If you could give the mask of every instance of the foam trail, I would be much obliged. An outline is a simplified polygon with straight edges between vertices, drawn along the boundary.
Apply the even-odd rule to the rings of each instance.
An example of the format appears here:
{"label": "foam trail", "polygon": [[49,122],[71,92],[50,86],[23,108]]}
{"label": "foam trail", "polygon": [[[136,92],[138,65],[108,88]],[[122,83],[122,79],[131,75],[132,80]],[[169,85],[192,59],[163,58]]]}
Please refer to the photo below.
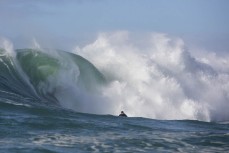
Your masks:
{"label": "foam trail", "polygon": [[[117,115],[122,110],[126,111],[129,116],[139,116],[160,119],[189,119],[209,121],[214,121],[229,120],[229,113],[227,110],[229,107],[228,99],[229,101],[229,69],[222,71],[208,63],[200,60],[200,57],[195,57],[186,50],[184,42],[178,38],[171,38],[164,34],[155,33],[151,35],[149,40],[145,40],[145,46],[136,44],[130,40],[128,32],[117,32],[113,33],[101,33],[94,42],[81,48],[77,46],[75,52],[92,62],[106,77],[110,83],[101,91],[100,100],[107,104],[105,107],[101,106],[101,112],[107,112],[109,110],[111,114]],[[215,57],[215,61],[220,60]],[[226,62],[228,62],[228,58],[225,58]]]}
{"label": "foam trail", "polygon": [[[6,66],[10,74],[10,77],[14,78],[12,79],[10,83],[14,80],[19,80],[16,77],[14,72],[11,71],[14,71],[18,72],[18,73],[22,80],[21,80],[13,85],[14,87],[23,91],[23,89],[20,89],[21,85],[19,84],[24,84],[25,82],[25,86],[30,89],[29,93],[36,97],[39,97],[36,92],[32,85],[31,85],[29,80],[27,76],[24,73],[20,66],[20,65],[16,59],[16,54],[17,54],[14,49],[13,43],[9,40],[6,38],[0,37],[0,50],[2,47],[3,51],[1,55],[0,53],[0,56],[5,56],[10,62],[10,66],[8,65],[4,61],[0,59],[0,62],[3,62],[4,65]],[[13,66],[14,70],[11,69],[10,67],[11,64],[12,68]],[[11,79],[9,78],[8,78],[6,79]]]}

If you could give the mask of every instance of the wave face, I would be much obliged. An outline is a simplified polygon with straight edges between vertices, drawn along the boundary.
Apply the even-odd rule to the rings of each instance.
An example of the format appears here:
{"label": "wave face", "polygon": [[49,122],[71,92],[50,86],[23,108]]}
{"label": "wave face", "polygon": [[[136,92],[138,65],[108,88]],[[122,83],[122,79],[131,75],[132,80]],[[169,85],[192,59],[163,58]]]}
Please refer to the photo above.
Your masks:
{"label": "wave face", "polygon": [[77,47],[71,53],[59,50],[41,49],[13,49],[3,45],[0,51],[0,84],[1,98],[23,97],[25,99],[29,99],[30,103],[41,103],[47,105],[52,105],[66,108],[81,112],[100,114],[110,114],[117,115],[123,109],[129,116],[138,117],[145,117],[157,119],[187,119],[209,121],[229,121],[229,113],[227,110],[229,107],[229,68],[223,64],[229,62],[228,57],[219,57],[211,53],[207,53],[200,56],[195,56],[188,52],[183,41],[177,38],[171,38],[163,34],[153,34],[142,40],[144,44],[130,38],[128,32],[116,32],[118,33],[101,34],[94,42],[83,47]]}
{"label": "wave face", "polygon": [[95,92],[97,87],[101,86],[102,84],[106,83],[104,76],[88,61],[82,57],[74,54],[62,51],[47,51],[47,54],[44,50],[32,49],[16,49],[15,51],[16,55],[14,56],[8,52],[4,49],[1,49],[0,63],[1,75],[1,84],[0,88],[2,93],[14,95],[16,94],[25,98],[30,98],[36,100],[40,100],[40,103],[44,103],[53,105],[57,105],[63,106],[67,108],[73,108],[78,111],[83,111],[82,106],[81,106],[84,101],[82,95],[86,97]]}

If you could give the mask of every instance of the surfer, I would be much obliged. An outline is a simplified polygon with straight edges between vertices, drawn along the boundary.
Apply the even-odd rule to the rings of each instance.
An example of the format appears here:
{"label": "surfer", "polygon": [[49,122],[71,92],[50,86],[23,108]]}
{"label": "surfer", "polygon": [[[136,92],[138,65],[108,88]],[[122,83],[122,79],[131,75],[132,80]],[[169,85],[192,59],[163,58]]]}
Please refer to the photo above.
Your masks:
{"label": "surfer", "polygon": [[127,117],[127,115],[123,112],[125,111],[121,111],[121,114],[119,116]]}

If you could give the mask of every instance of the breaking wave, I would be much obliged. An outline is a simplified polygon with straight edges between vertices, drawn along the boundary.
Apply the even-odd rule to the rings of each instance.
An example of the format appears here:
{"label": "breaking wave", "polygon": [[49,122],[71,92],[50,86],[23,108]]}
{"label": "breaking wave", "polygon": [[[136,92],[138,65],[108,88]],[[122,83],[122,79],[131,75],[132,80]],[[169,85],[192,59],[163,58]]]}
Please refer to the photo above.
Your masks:
{"label": "breaking wave", "polygon": [[117,115],[122,109],[131,117],[145,117],[157,119],[187,119],[209,121],[229,121],[229,113],[227,110],[229,107],[229,67],[227,67],[229,60],[227,57],[219,57],[215,54],[207,53],[202,56],[197,57],[193,55],[187,50],[183,41],[178,38],[172,38],[164,34],[153,34],[140,41],[131,39],[129,32],[118,32],[114,33],[101,33],[96,40],[90,44],[80,47],[77,46],[71,53],[64,51],[38,48],[34,49],[13,49],[12,44],[4,39],[1,40],[0,61],[0,94],[3,98],[8,93],[31,99],[37,99],[41,102],[56,105],[77,111],[88,113]]}

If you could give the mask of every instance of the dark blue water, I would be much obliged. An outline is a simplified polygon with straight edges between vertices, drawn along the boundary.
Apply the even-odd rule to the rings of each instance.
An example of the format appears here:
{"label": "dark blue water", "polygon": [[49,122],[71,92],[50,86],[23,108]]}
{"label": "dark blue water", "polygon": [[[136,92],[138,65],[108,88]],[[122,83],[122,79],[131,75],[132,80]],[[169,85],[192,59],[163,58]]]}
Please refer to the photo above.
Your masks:
{"label": "dark blue water", "polygon": [[[142,118],[122,117],[118,117],[110,115],[98,115],[78,113],[68,110],[55,107],[48,107],[25,104],[18,102],[8,101],[4,99],[0,99],[0,152],[9,153],[23,153],[28,152],[41,153],[45,152],[49,153],[56,152],[138,152],[229,152],[229,123],[214,123],[186,120],[176,121],[178,120],[157,120]],[[24,101],[21,99],[17,101]]]}

